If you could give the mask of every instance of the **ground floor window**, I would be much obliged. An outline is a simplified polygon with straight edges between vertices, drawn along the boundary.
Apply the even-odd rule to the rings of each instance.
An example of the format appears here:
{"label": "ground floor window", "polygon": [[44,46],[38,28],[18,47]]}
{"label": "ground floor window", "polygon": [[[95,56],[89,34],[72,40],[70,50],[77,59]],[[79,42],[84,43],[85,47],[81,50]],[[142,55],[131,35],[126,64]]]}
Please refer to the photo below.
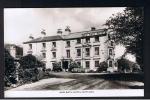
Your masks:
{"label": "ground floor window", "polygon": [[86,68],[89,68],[90,66],[90,61],[88,61],[84,62],[86,63]]}
{"label": "ground floor window", "polygon": [[95,61],[95,67],[99,67],[99,61]]}
{"label": "ground floor window", "polygon": [[112,67],[113,66],[113,62],[111,61],[109,61],[109,67]]}
{"label": "ground floor window", "polygon": [[46,58],[46,53],[42,53],[43,58]]}

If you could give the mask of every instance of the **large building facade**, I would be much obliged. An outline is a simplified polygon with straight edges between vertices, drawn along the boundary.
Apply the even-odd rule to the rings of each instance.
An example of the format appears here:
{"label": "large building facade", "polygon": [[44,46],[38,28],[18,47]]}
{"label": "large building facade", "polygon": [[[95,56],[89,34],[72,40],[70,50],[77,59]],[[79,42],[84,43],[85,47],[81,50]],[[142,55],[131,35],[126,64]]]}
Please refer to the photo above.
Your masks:
{"label": "large building facade", "polygon": [[91,30],[87,31],[76,32],[72,33],[70,29],[67,27],[64,31],[64,33],[60,28],[57,32],[57,35],[55,36],[48,36],[44,35],[41,37],[29,40],[30,41],[25,42],[23,47],[24,55],[30,54],[34,55],[38,57],[46,64],[46,68],[50,68],[53,69],[53,64],[56,62],[60,62],[63,69],[64,67],[69,69],[69,65],[71,61],[74,61],[78,63],[83,69],[88,70],[97,70],[97,69],[99,66],[100,62],[106,61],[108,64],[110,70],[114,70],[116,69],[114,59],[114,49],[115,45],[113,41],[109,38],[109,31],[106,29],[99,29],[91,28]]}

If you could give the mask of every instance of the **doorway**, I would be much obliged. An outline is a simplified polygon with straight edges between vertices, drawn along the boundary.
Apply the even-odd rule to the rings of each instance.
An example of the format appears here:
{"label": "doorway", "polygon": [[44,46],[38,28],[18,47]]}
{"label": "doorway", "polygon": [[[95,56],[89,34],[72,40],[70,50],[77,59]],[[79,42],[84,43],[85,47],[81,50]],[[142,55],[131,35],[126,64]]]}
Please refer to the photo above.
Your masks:
{"label": "doorway", "polygon": [[68,70],[68,61],[63,61],[62,64],[62,68],[65,69],[65,72],[67,68]]}

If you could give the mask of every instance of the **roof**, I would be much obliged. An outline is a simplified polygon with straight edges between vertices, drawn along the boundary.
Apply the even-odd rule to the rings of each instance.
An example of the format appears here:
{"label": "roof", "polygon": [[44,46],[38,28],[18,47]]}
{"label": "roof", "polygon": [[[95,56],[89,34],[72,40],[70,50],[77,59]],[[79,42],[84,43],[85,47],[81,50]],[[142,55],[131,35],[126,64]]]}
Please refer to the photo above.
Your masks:
{"label": "roof", "polygon": [[42,37],[30,40],[31,41],[24,42],[24,44],[28,43],[32,43],[43,42],[53,41],[62,40],[74,39],[78,38],[82,38],[85,36],[83,34],[91,33],[92,31],[92,33],[100,31],[102,32],[105,30],[103,29],[97,29],[99,30],[91,31],[87,31],[77,32],[71,33],[67,35],[61,35],[63,36],[58,35],[54,36],[50,36]]}
{"label": "roof", "polygon": [[42,37],[30,40],[31,41],[24,42],[24,44],[29,43],[43,42],[51,41],[62,40],[62,37],[58,35],[54,36],[50,36]]}

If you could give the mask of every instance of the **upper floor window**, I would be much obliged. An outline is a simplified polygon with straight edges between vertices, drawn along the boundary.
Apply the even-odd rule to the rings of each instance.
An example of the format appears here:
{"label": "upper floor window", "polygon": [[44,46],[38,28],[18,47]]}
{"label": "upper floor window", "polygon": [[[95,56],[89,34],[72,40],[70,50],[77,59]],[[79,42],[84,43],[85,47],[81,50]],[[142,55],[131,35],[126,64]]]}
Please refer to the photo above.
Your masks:
{"label": "upper floor window", "polygon": [[99,42],[99,36],[95,36],[95,42]]}
{"label": "upper floor window", "polygon": [[52,47],[56,47],[56,42],[52,42]]}
{"label": "upper floor window", "polygon": [[53,59],[54,58],[56,58],[56,52],[52,52]]}
{"label": "upper floor window", "polygon": [[95,61],[95,67],[99,67],[99,61]]}
{"label": "upper floor window", "polygon": [[66,50],[67,56],[67,58],[70,58],[70,50]]}
{"label": "upper floor window", "polygon": [[85,48],[85,54],[86,56],[90,56],[90,48]]}
{"label": "upper floor window", "polygon": [[46,53],[42,53],[43,58],[46,58]]}
{"label": "upper floor window", "polygon": [[114,46],[114,42],[112,41],[110,41],[110,45],[113,46]]}
{"label": "upper floor window", "polygon": [[31,51],[32,47],[32,44],[29,44],[29,48]]}
{"label": "upper floor window", "polygon": [[66,41],[67,48],[68,47],[70,47],[70,41]]}
{"label": "upper floor window", "polygon": [[77,49],[77,55],[78,57],[81,56],[81,49]]}
{"label": "upper floor window", "polygon": [[84,40],[86,40],[86,43],[90,43],[90,37],[88,37]]}
{"label": "upper floor window", "polygon": [[81,39],[78,38],[77,40],[77,44],[80,44],[81,43]]}
{"label": "upper floor window", "polygon": [[95,55],[99,55],[99,47],[95,47]]}
{"label": "upper floor window", "polygon": [[42,47],[45,48],[46,48],[46,43],[42,43]]}
{"label": "upper floor window", "polygon": [[112,49],[109,49],[109,55],[113,55]]}

